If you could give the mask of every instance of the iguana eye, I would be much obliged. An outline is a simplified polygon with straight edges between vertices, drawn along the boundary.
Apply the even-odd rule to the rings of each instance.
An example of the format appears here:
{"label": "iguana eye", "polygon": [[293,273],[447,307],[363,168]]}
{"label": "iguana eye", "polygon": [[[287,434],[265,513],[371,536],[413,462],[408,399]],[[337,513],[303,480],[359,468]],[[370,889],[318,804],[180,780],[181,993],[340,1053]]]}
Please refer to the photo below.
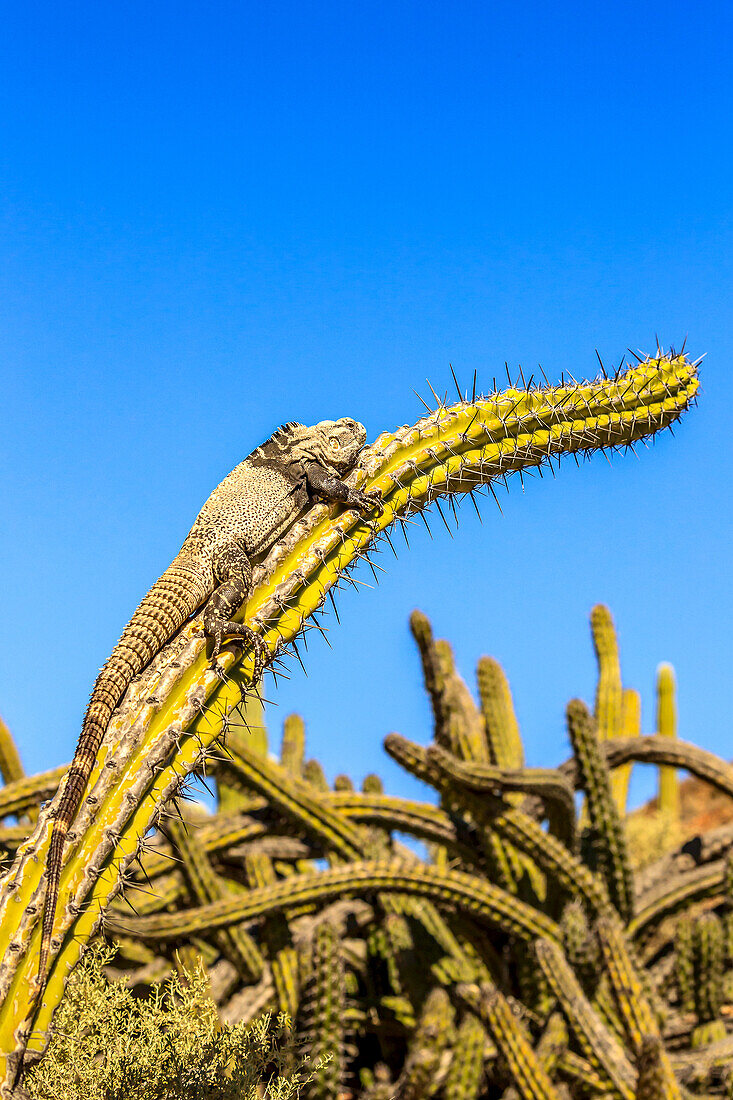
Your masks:
{"label": "iguana eye", "polygon": [[329,442],[329,447],[331,451],[336,452],[340,449],[340,442],[336,439],[331,439]]}

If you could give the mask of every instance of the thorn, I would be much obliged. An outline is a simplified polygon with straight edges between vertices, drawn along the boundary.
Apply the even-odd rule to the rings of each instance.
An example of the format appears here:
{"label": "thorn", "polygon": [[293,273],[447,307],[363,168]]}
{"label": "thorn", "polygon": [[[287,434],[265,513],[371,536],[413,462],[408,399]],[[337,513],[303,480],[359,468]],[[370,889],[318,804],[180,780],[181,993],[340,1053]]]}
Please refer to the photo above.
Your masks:
{"label": "thorn", "polygon": [[440,399],[429,381],[426,377],[426,381],[437,403],[440,408],[444,407],[444,403]]}
{"label": "thorn", "polygon": [[438,510],[442,520],[451,538],[453,538],[453,533],[450,528],[446,520],[440,505],[440,501],[436,498],[435,502],[434,502]]}
{"label": "thorn", "polygon": [[521,364],[519,364],[519,374],[520,376],[525,390],[527,389],[527,385],[524,376]]}
{"label": "thorn", "polygon": [[596,347],[595,353],[599,362],[602,374],[604,379],[608,380],[607,372],[597,348]]}
{"label": "thorn", "polygon": [[513,384],[508,367],[508,363],[509,362],[505,361],[505,368],[507,376],[509,387],[509,388],[513,388]]}
{"label": "thorn", "polygon": [[434,410],[428,405],[417,391],[413,388],[413,392],[427,410],[430,415]]}
{"label": "thorn", "polygon": [[458,394],[459,401],[461,402],[465,401],[465,398],[461,391],[459,386],[457,380],[452,364],[449,364],[450,371]]}
{"label": "thorn", "polygon": [[432,532],[429,526],[425,513],[424,509],[420,509],[419,514],[424,523],[429,535],[433,540]]}
{"label": "thorn", "polygon": [[474,490],[469,490],[468,493],[477,515],[479,520],[480,524],[483,525],[483,521],[474,495]]}
{"label": "thorn", "polygon": [[640,364],[645,361],[630,348],[627,348],[627,352],[633,356]]}
{"label": "thorn", "polygon": [[307,678],[307,671],[301,658],[297,644],[295,639],[293,639],[290,644],[290,648],[294,653],[304,673]]}
{"label": "thorn", "polygon": [[541,364],[538,363],[538,368],[540,371],[542,375],[546,385],[549,387],[550,385],[549,381],[544,370],[541,365]]}
{"label": "thorn", "polygon": [[[472,404],[476,399],[476,393],[477,373],[474,369],[473,379],[472,392]],[[684,344],[683,349],[684,351]]]}
{"label": "thorn", "polygon": [[501,514],[503,515],[503,511],[501,507],[500,503],[496,495],[495,491],[491,482],[488,482],[488,487],[498,507]]}
{"label": "thorn", "polygon": [[393,553],[395,558],[399,557],[398,556],[391,539],[388,531],[385,529],[383,533]]}
{"label": "thorn", "polygon": [[331,604],[334,613],[337,621],[340,625],[340,621],[334,597],[332,588],[328,588],[328,594]]}

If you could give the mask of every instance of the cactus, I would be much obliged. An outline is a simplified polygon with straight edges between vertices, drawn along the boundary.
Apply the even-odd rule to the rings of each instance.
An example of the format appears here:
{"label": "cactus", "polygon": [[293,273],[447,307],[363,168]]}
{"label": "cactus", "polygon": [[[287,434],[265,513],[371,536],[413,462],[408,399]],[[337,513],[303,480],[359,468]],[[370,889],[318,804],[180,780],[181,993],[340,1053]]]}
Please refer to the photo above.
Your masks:
{"label": "cactus", "polygon": [[522,1100],[559,1100],[559,1095],[533,1047],[529,1036],[504,995],[497,988],[484,986],[474,995],[470,988],[459,987],[460,994],[471,1003],[492,1036],[508,1068],[513,1082]]}
{"label": "cactus", "polygon": [[297,777],[301,776],[303,771],[305,748],[305,729],[304,722],[301,716],[297,714],[291,714],[284,719],[283,727],[280,760],[281,766],[290,774]]}
{"label": "cactus", "polygon": [[685,912],[679,919],[676,926],[674,942],[674,953],[675,973],[680,1007],[683,1012],[690,1013],[695,1013],[695,945],[694,920],[691,914]]}
{"label": "cactus", "polygon": [[[618,646],[614,623],[610,610],[605,605],[599,604],[591,610],[591,631],[598,668],[594,713],[600,741],[605,741],[620,737],[623,727],[623,693]],[[628,766],[611,776],[611,788],[620,815],[625,814],[629,774]]]}
{"label": "cactus", "polygon": [[486,1043],[486,1031],[479,1019],[471,1012],[466,1012],[457,1028],[450,1066],[443,1087],[444,1100],[477,1100],[481,1092],[484,1073],[484,1050]]}
{"label": "cactus", "polygon": [[586,1058],[613,1090],[626,1100],[634,1100],[633,1086],[635,1075],[631,1064],[619,1042],[598,1017],[569,966],[559,946],[549,940],[539,939],[534,946],[539,964],[566,1017],[569,1026],[576,1036]]}
{"label": "cactus", "polygon": [[630,869],[623,830],[611,790],[608,767],[600,752],[594,723],[584,704],[578,700],[571,700],[566,710],[569,734],[580,770],[593,837],[592,843],[609,888],[611,899],[626,922],[633,914],[633,892]]}
{"label": "cactus", "polygon": [[[171,819],[168,824],[169,832],[181,858],[194,900],[197,904],[205,904],[226,898],[230,892],[216,874],[207,855],[197,841],[194,824]],[[261,977],[264,967],[263,957],[251,936],[241,927],[233,926],[217,932],[217,941],[225,957],[232,962],[245,982],[255,982]]]}
{"label": "cactus", "polygon": [[477,681],[489,750],[490,762],[499,767],[508,769],[521,768],[524,762],[524,752],[509,685],[503,670],[498,662],[490,657],[480,657],[477,667]]}
{"label": "cactus", "polygon": [[693,936],[695,967],[695,1009],[700,1023],[692,1037],[692,1046],[703,1046],[725,1037],[725,1027],[719,1016],[723,998],[723,982],[725,951],[724,933],[721,920],[715,913],[709,912],[701,916],[694,924]]}
{"label": "cactus", "polygon": [[638,1057],[645,1037],[660,1035],[656,1017],[649,1002],[643,981],[631,956],[628,944],[618,921],[605,915],[597,920],[595,928],[600,946],[602,960],[623,1026],[632,1048]]}
{"label": "cactus", "polygon": [[[659,736],[673,739],[677,738],[677,729],[674,670],[670,664],[660,664],[657,671],[657,702],[656,725]],[[676,822],[679,817],[679,785],[676,769],[668,765],[659,767],[659,809]]]}
{"label": "cactus", "polygon": [[306,1094],[317,1100],[336,1100],[341,1091],[345,1067],[345,1036],[344,1027],[346,1000],[343,959],[341,953],[340,937],[337,928],[330,921],[323,921],[316,927],[310,964],[310,975],[306,983],[303,1004],[301,1008],[302,1026],[311,1077],[306,1086]]}
{"label": "cactus", "polygon": [[637,1083],[636,1088],[636,1100],[682,1100],[682,1092],[672,1072],[666,1052],[659,1035],[648,1035],[643,1038],[639,1054]]}
{"label": "cactus", "polygon": [[434,988],[426,999],[406,1055],[404,1066],[395,1087],[395,1093],[402,1100],[428,1100],[437,1090],[442,1082],[440,1074],[442,1057],[452,1038],[453,1024],[453,1011],[447,994],[442,988]]}

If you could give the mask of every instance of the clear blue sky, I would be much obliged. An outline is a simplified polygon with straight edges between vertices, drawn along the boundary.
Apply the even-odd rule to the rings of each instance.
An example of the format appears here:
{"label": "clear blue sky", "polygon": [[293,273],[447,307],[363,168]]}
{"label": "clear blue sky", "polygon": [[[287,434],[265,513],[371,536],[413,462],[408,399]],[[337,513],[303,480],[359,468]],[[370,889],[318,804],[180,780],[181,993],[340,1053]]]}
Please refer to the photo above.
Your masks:
{"label": "clear blue sky", "polygon": [[467,384],[475,368],[485,388],[505,364],[585,375],[596,371],[594,348],[615,364],[628,346],[652,351],[656,337],[705,354],[699,407],[648,453],[564,468],[559,478],[513,485],[501,516],[492,503],[480,526],[469,504],[452,542],[436,519],[433,543],[420,528],[375,591],[345,592],[330,650],[318,640],[268,716],[276,740],[283,714],[298,708],[307,718],[310,748],[330,773],[380,770],[395,793],[417,790],[385,759],[380,742],[390,729],[427,741],[428,715],[406,617],[418,605],[453,644],[466,679],[484,651],[501,659],[510,677],[531,763],[549,764],[565,758],[564,703],[575,694],[592,700],[594,668],[587,621],[593,602],[608,602],[619,626],[625,682],[643,693],[645,729],[652,728],[655,665],[667,659],[678,669],[681,735],[731,756],[731,407],[733,12],[729,3],[325,3],[18,3],[4,8],[0,60],[0,362],[2,399],[0,711],[16,734],[29,771],[70,759],[93,678],[143,592],[174,555],[201,504],[219,479],[283,420],[355,416],[371,435],[421,415],[413,390],[448,386],[450,361]]}

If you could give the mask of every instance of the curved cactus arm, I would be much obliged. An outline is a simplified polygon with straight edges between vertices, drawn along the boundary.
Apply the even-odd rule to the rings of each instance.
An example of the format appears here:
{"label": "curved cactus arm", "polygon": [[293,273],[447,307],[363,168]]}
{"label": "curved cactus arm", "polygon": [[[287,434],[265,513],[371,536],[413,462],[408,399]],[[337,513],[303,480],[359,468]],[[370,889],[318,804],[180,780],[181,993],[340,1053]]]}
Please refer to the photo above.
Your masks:
{"label": "curved cactus arm", "polygon": [[[656,735],[618,739],[600,746],[610,768],[616,768],[630,761],[669,766],[686,770],[725,794],[733,797],[733,766],[710,752],[690,743]],[[572,758],[563,763],[558,770],[575,789],[580,786],[580,772],[576,760]]]}
{"label": "curved cactus arm", "polygon": [[[509,809],[496,799],[493,807],[474,793],[460,788],[457,798],[476,820],[485,822],[488,827],[532,859],[544,873],[555,878],[565,891],[582,897],[594,912],[604,911],[610,903],[602,881],[595,875],[556,838],[545,832],[537,822],[519,810]],[[385,739],[384,746],[389,755],[413,774],[444,792],[452,790],[449,778],[444,775],[440,756],[430,756],[425,749],[396,734],[391,734]]]}
{"label": "curved cactus arm", "polygon": [[556,806],[565,823],[565,832],[572,844],[575,822],[575,806],[573,790],[565,777],[556,769],[527,768],[511,769],[461,761],[437,745],[428,748],[428,758],[434,760],[454,782],[475,792],[486,792],[501,796],[506,792],[518,792],[531,793]]}
{"label": "curved cactus arm", "polygon": [[293,908],[369,892],[393,892],[429,898],[438,906],[454,906],[480,922],[495,926],[528,941],[538,935],[558,939],[559,927],[544,914],[498,888],[462,872],[442,871],[425,864],[402,864],[395,861],[355,863],[321,872],[291,876],[272,885],[193,909],[138,918],[110,917],[105,925],[111,932],[132,935],[144,940],[173,940],[184,935],[194,934],[201,927],[212,929],[263,918],[283,907]]}
{"label": "curved cactus arm", "polygon": [[644,905],[628,925],[628,933],[636,939],[646,934],[650,928],[691,903],[723,895],[725,887],[725,861],[719,860],[676,875],[671,885],[665,883],[662,888],[653,892]]}
{"label": "curved cactus arm", "polygon": [[[522,468],[540,465],[562,454],[625,446],[676,421],[696,395],[696,366],[682,357],[658,357],[615,378],[584,385],[515,390],[442,408],[414,425],[380,437],[368,451],[351,481],[381,494],[385,511],[369,523],[355,512],[318,504],[275,546],[253,577],[255,586],[246,608],[239,611],[273,657],[294,640],[350,566],[368,551],[391,523],[423,508],[439,496],[465,492]],[[35,978],[45,855],[50,837],[50,813],[42,813],[33,835],[21,849],[0,890],[0,1053],[2,1076],[7,1082],[16,1075],[19,1054],[35,1027],[31,1050],[41,1051],[68,974],[120,885],[120,878],[164,804],[224,730],[229,712],[240,702],[253,674],[253,656],[226,651],[220,663],[224,679],[209,668],[199,619],[191,621],[157,657],[112,718],[84,801],[68,839],[60,890],[62,899],[52,944],[53,959],[41,1006],[36,1004]]]}

